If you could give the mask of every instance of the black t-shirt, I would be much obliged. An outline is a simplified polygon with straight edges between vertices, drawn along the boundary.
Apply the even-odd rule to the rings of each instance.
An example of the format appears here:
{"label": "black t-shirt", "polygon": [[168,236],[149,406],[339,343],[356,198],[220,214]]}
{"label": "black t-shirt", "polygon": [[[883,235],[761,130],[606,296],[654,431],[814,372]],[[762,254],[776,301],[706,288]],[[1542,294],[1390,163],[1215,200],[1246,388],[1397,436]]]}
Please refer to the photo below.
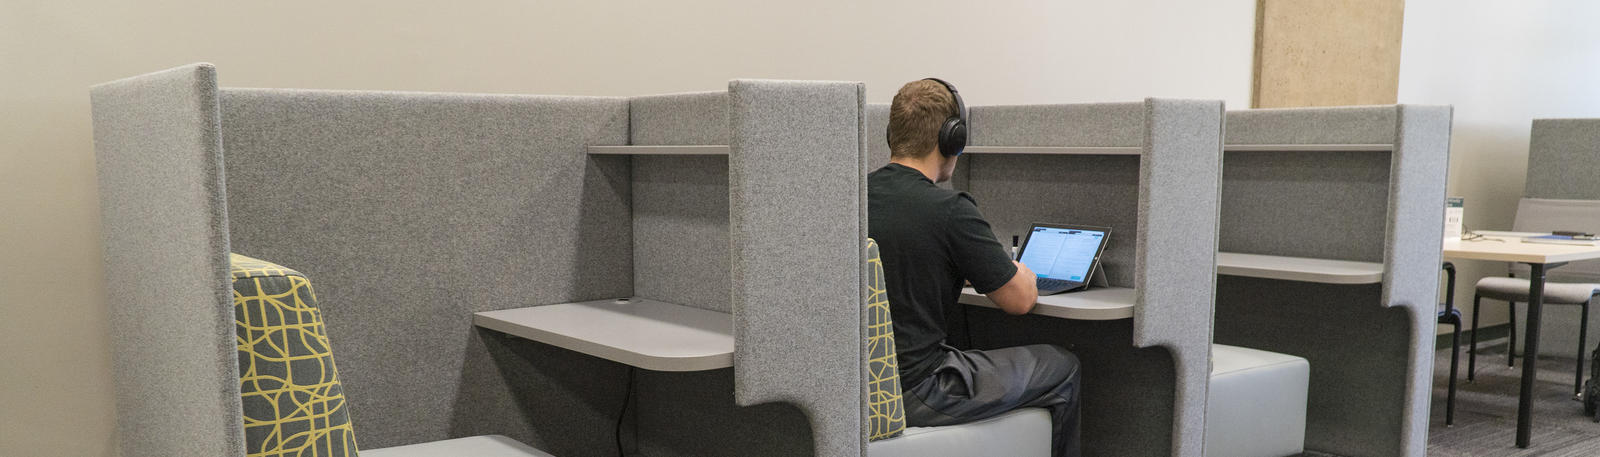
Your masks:
{"label": "black t-shirt", "polygon": [[930,375],[944,355],[942,345],[947,335],[946,312],[960,312],[958,300],[965,279],[980,293],[989,293],[1006,284],[1018,271],[969,194],[938,187],[916,169],[892,163],[868,175],[869,236],[878,242],[884,269],[886,287],[891,309],[902,385],[911,386]]}

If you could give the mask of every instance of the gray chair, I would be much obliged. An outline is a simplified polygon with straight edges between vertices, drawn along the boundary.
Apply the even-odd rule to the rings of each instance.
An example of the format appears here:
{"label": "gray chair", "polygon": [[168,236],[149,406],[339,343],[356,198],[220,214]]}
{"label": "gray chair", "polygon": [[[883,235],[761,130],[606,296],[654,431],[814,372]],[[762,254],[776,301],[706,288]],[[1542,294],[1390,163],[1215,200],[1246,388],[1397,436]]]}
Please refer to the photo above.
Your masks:
{"label": "gray chair", "polygon": [[[1576,305],[1581,307],[1578,335],[1577,362],[1574,386],[1574,398],[1581,398],[1588,320],[1589,305],[1600,295],[1600,261],[1572,262],[1550,273],[1544,290],[1543,301],[1544,305]],[[1513,230],[1521,232],[1549,232],[1555,230],[1579,230],[1600,234],[1600,200],[1564,200],[1523,198],[1519,203]],[[1513,366],[1516,354],[1517,335],[1515,304],[1529,301],[1530,280],[1516,277],[1517,274],[1526,272],[1526,266],[1513,265],[1511,277],[1490,277],[1481,279],[1477,284],[1473,302],[1472,334],[1467,380],[1474,380],[1479,307],[1483,298],[1506,301],[1511,309],[1511,322],[1507,356],[1508,366]]]}

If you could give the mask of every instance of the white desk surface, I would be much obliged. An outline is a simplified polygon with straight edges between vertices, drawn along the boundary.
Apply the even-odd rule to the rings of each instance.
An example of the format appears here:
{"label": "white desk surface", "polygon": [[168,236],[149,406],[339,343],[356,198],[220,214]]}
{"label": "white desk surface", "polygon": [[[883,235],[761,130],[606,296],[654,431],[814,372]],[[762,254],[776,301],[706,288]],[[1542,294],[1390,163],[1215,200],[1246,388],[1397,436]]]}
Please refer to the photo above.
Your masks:
{"label": "white desk surface", "polygon": [[1369,284],[1382,282],[1384,265],[1380,263],[1264,255],[1220,252],[1217,255],[1217,273],[1227,275],[1334,284]]}
{"label": "white desk surface", "polygon": [[1470,241],[1448,240],[1443,243],[1443,256],[1447,258],[1548,264],[1600,258],[1600,246],[1585,246],[1523,242],[1520,237],[1485,236],[1489,239]]}
{"label": "white desk surface", "polygon": [[474,325],[641,368],[658,371],[698,371],[731,367],[733,363],[734,339],[732,335],[732,320],[729,314],[640,298],[632,298],[549,305],[474,313]]}
{"label": "white desk surface", "polygon": [[[1083,291],[1043,296],[1039,298],[1030,314],[1077,320],[1112,320],[1132,318],[1135,301],[1135,288],[1093,288]],[[971,286],[963,289],[959,303],[970,305],[997,308],[986,296],[979,294]]]}

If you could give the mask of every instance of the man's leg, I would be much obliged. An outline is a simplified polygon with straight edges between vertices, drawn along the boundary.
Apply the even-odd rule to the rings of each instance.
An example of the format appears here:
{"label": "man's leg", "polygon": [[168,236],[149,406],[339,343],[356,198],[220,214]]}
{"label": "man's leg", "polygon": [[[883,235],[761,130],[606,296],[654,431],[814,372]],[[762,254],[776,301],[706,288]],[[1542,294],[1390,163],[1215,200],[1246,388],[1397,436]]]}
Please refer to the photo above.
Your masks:
{"label": "man's leg", "polygon": [[1053,431],[1052,446],[1055,457],[1077,457],[1080,452],[1079,429],[1079,363],[1076,357],[1062,348],[1051,345],[1031,345],[984,351],[950,351],[935,373],[913,386],[908,386],[905,401],[908,425],[919,426],[952,425],[986,419],[1021,407],[1043,407],[1051,410]]}

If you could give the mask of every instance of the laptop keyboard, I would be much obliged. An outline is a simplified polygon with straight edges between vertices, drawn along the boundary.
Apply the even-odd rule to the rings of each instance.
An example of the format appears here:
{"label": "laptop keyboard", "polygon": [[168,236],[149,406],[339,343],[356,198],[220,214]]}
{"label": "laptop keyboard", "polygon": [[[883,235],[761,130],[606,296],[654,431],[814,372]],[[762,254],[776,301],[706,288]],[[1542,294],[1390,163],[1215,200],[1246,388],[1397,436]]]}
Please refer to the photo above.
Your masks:
{"label": "laptop keyboard", "polygon": [[1079,283],[1060,279],[1048,278],[1037,278],[1037,288],[1041,290],[1061,290],[1073,287]]}

